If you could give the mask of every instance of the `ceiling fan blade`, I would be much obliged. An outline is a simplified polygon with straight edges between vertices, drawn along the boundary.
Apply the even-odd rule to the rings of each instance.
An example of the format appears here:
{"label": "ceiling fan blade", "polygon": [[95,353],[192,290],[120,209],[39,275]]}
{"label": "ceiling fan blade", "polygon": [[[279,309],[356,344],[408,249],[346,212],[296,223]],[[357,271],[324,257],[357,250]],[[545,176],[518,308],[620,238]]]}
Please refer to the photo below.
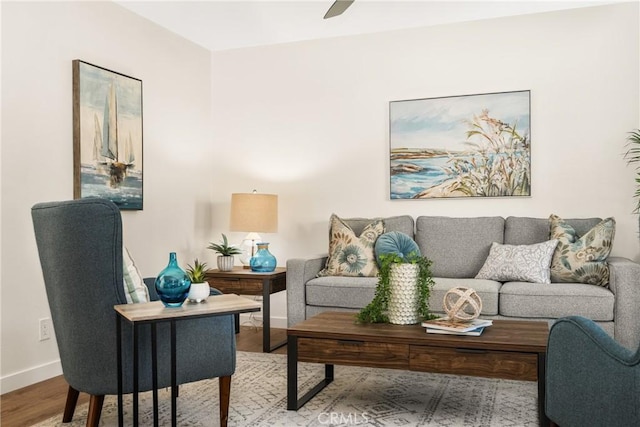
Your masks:
{"label": "ceiling fan blade", "polygon": [[324,19],[325,19],[337,16],[341,14],[352,4],[354,0],[336,0],[325,14]]}

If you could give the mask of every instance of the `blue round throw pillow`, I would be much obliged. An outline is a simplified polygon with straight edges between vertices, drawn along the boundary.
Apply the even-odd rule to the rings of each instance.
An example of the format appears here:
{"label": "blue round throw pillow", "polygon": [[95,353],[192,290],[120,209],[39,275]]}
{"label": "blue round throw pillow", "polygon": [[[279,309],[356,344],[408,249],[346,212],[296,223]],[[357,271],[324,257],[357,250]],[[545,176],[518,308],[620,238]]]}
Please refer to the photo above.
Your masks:
{"label": "blue round throw pillow", "polygon": [[376,258],[379,262],[380,255],[393,253],[403,258],[413,252],[417,257],[421,255],[420,250],[416,242],[409,236],[403,233],[395,231],[391,231],[383,234],[376,241],[374,249]]}

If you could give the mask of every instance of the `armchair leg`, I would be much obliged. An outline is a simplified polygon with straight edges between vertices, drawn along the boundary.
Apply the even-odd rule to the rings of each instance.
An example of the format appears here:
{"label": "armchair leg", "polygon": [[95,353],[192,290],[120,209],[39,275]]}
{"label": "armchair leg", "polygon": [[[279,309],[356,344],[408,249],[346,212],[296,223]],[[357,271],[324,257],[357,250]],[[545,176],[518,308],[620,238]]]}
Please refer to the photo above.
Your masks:
{"label": "armchair leg", "polygon": [[229,404],[230,400],[231,376],[226,376],[222,377],[219,377],[220,406],[220,427],[227,427],[228,418]]}
{"label": "armchair leg", "polygon": [[104,401],[104,395],[91,395],[90,398],[88,411],[86,427],[98,427],[100,419]]}
{"label": "armchair leg", "polygon": [[62,422],[67,423],[72,421],[79,395],[79,391],[69,386],[67,396]]}

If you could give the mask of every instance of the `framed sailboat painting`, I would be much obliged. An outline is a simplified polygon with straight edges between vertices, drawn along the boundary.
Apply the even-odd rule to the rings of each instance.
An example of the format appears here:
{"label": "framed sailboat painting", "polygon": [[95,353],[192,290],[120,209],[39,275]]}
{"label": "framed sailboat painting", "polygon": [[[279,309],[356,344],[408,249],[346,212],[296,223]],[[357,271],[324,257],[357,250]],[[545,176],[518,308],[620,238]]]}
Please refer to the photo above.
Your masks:
{"label": "framed sailboat painting", "polygon": [[73,60],[73,88],[74,198],[100,197],[111,200],[123,210],[143,210],[143,149],[142,84],[141,80],[78,60]]}

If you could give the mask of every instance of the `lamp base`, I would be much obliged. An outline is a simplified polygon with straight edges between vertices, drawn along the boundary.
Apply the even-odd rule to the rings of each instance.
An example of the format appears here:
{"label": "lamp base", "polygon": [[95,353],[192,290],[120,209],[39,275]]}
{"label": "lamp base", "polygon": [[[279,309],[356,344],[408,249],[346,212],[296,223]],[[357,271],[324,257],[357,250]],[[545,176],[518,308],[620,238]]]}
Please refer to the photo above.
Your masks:
{"label": "lamp base", "polygon": [[256,242],[261,242],[261,238],[258,233],[251,232],[244,238],[240,245],[237,245],[241,248],[242,252],[239,258],[244,268],[250,268],[250,261],[251,257],[255,254],[256,249]]}

